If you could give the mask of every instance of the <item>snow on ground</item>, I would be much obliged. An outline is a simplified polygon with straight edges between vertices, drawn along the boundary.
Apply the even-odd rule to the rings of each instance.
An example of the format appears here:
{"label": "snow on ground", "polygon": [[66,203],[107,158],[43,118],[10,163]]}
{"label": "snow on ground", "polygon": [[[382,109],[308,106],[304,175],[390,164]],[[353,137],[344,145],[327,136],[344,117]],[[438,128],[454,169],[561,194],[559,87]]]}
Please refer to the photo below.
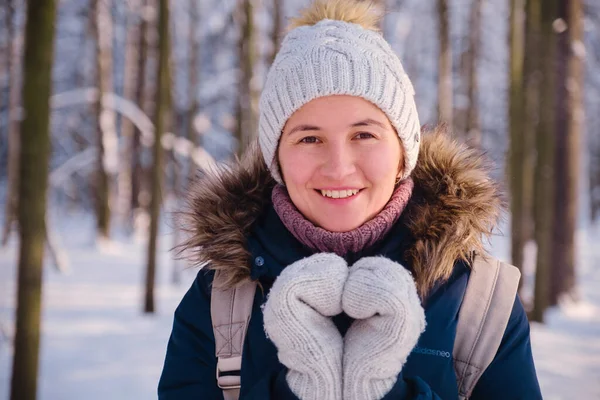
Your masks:
{"label": "snow on ground", "polygon": [[[577,233],[578,290],[580,298],[578,302],[562,303],[560,307],[547,310],[545,324],[532,323],[531,328],[532,349],[544,400],[585,399],[600,399],[600,291],[600,224]],[[497,258],[509,260],[509,237],[494,237],[492,241],[493,253]],[[532,286],[533,276],[530,272],[525,278],[525,286]],[[530,287],[526,292],[532,291]]]}
{"label": "snow on ground", "polygon": [[[156,399],[156,386],[162,366],[167,341],[171,327],[173,311],[196,273],[191,270],[184,271],[180,287],[169,284],[172,263],[167,249],[171,246],[170,238],[163,235],[157,280],[156,315],[144,315],[142,311],[144,271],[146,249],[143,243],[118,243],[99,252],[92,244],[93,221],[84,219],[72,222],[61,234],[69,258],[71,271],[69,275],[61,275],[47,263],[45,271],[43,294],[43,334],[41,342],[39,400],[102,399]],[[15,289],[14,284],[14,268],[17,257],[15,240],[10,248],[0,250],[0,323],[11,337]],[[10,343],[0,338],[0,400],[8,399],[12,353]]]}
{"label": "snow on ground", "polygon": [[579,243],[578,256],[579,265],[578,278],[581,299],[578,303],[562,304],[560,309],[551,309],[547,315],[547,326],[536,324],[532,327],[532,341],[535,360],[546,400],[573,399],[600,399],[600,229],[600,225],[585,233],[581,232],[578,238]]}
{"label": "snow on ground", "polygon": [[[145,316],[141,311],[142,306],[145,257],[145,243],[126,239],[112,246],[99,248],[92,244],[93,221],[87,217],[63,217],[58,232],[70,262],[70,275],[60,274],[47,263],[44,277],[43,332],[41,344],[39,400],[105,400],[156,399],[156,386],[161,370],[174,309],[195,275],[195,270],[184,271],[181,284],[176,286],[169,283],[173,263],[168,249],[172,246],[170,236],[162,235],[157,288],[157,314]],[[549,311],[547,326],[532,325],[533,350],[545,400],[580,398],[600,399],[600,291],[600,227],[579,233],[579,255],[580,264],[579,278],[582,301]],[[15,290],[16,239],[9,247],[0,251],[0,385],[0,400],[8,399],[12,352],[11,343]],[[507,253],[507,238],[498,237],[493,240],[495,254],[503,259]]]}

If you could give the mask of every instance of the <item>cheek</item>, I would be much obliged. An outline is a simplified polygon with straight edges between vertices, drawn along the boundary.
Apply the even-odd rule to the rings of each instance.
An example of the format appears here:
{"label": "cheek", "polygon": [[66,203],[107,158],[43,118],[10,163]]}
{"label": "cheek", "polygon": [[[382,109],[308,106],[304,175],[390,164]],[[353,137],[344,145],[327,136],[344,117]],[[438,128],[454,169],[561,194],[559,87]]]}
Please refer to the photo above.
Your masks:
{"label": "cheek", "polygon": [[284,182],[289,189],[291,189],[295,186],[303,185],[309,180],[313,173],[314,167],[311,158],[300,152],[292,149],[282,149],[279,153],[279,165],[283,175]]}
{"label": "cheek", "polygon": [[363,173],[368,179],[374,183],[386,183],[389,181],[394,183],[399,171],[399,166],[402,167],[402,161],[400,156],[400,152],[392,148],[386,147],[381,147],[378,151],[370,153],[363,161]]}

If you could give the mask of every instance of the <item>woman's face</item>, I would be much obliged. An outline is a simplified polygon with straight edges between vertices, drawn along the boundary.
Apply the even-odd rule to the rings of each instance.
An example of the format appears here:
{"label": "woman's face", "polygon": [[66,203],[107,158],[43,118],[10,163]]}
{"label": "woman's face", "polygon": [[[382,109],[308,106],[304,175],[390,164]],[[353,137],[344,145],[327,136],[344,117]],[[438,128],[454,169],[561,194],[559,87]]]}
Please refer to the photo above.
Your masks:
{"label": "woman's face", "polygon": [[396,180],[403,165],[403,154],[398,136],[385,114],[376,106],[360,97],[350,96],[328,96],[315,99],[303,106],[290,117],[284,127],[278,150],[279,164],[288,192],[294,204],[305,217],[316,225],[330,231],[343,232],[355,229],[378,214],[388,202],[394,190]]}

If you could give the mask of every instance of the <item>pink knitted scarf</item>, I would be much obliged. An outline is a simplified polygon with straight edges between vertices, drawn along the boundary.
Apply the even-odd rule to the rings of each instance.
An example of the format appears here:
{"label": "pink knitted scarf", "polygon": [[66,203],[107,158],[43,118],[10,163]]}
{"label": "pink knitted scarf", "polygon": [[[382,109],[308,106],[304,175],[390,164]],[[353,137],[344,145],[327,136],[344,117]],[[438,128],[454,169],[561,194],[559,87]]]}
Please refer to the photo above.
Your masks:
{"label": "pink knitted scarf", "polygon": [[272,191],[272,200],[275,210],[286,227],[301,243],[315,251],[332,252],[342,256],[350,252],[357,252],[372,245],[387,234],[402,213],[411,196],[414,184],[411,178],[407,178],[399,184],[393,193],[391,199],[379,214],[356,229],[346,232],[332,232],[316,226],[302,215],[293,203],[285,187],[277,184]]}

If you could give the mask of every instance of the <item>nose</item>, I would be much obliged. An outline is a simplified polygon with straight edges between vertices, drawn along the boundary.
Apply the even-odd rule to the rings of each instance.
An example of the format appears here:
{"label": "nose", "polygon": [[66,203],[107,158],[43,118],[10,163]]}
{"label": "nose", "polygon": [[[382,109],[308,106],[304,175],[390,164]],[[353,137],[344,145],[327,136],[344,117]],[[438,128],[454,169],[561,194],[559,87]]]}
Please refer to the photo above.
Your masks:
{"label": "nose", "polygon": [[343,144],[330,143],[323,155],[324,158],[321,167],[321,174],[328,179],[335,182],[342,182],[347,177],[355,173],[356,171],[356,162],[355,157],[351,149],[347,145]]}

